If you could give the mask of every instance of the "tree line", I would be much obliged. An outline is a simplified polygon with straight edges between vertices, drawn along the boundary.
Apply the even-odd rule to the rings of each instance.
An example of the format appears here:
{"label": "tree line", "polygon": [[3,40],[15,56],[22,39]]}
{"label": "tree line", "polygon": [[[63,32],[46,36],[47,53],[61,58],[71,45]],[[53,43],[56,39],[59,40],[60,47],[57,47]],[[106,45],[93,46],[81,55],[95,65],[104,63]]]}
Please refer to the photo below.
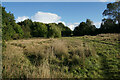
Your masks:
{"label": "tree line", "polygon": [[16,23],[14,17],[15,16],[11,13],[9,12],[8,14],[5,10],[5,7],[2,7],[2,30],[3,40],[18,39],[26,38],[39,37],[51,38],[52,36],[52,38],[63,37],[78,36],[91,35],[95,35],[103,33],[120,33],[120,2],[113,2],[115,3],[111,3],[107,4],[107,8],[104,10],[103,15],[104,16],[106,17],[102,20],[102,22],[100,28],[96,28],[96,27],[90,19],[87,19],[86,22],[81,22],[78,26],[77,25],[73,31],[68,27],[66,26],[62,23],[58,23],[58,24],[54,23],[44,24],[46,23],[37,22],[33,22],[33,21],[29,19]]}
{"label": "tree line", "polygon": [[72,32],[71,29],[64,25],[65,24],[60,23],[56,24],[57,23],[51,23],[47,24],[38,22],[31,22],[33,21],[29,19],[16,23],[14,19],[14,15],[9,12],[9,13],[6,12],[4,7],[2,7],[2,25],[3,29],[2,27],[3,40],[17,39],[26,38],[37,37],[41,37],[50,38],[50,37],[54,38],[64,36],[70,36]]}

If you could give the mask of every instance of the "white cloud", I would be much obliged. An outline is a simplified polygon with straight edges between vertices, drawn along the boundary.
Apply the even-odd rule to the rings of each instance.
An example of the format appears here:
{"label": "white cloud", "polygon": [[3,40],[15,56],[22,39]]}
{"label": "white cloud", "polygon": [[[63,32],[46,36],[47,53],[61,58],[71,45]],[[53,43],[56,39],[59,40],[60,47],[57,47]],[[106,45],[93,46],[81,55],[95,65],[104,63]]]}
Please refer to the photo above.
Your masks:
{"label": "white cloud", "polygon": [[18,22],[25,21],[23,20],[30,18],[27,16],[21,16],[23,17],[18,17],[16,20],[16,22]]}
{"label": "white cloud", "polygon": [[101,22],[95,22],[94,25],[98,28],[100,28]]}
{"label": "white cloud", "polygon": [[55,23],[57,22],[62,18],[56,14],[51,13],[43,12],[38,11],[35,15],[31,17],[32,22],[33,21],[47,23]]}
{"label": "white cloud", "polygon": [[55,23],[57,23],[57,24],[61,22],[62,23],[66,26],[70,28],[71,30],[75,30],[73,29],[81,23],[66,23],[63,21],[59,21]]}
{"label": "white cloud", "polygon": [[67,25],[71,30],[75,30],[73,29],[81,23],[68,23]]}
{"label": "white cloud", "polygon": [[[65,26],[68,26],[71,30],[75,30],[73,29],[78,26],[80,23],[69,23]],[[94,25],[98,28],[100,28],[101,22],[96,22],[92,24]]]}
{"label": "white cloud", "polygon": [[[42,12],[38,11],[40,12],[35,13],[35,15],[33,15],[30,19],[33,21],[45,23],[57,23],[57,24],[61,22],[66,26],[68,26],[71,30],[75,30],[73,29],[81,23],[64,23],[66,22],[59,20],[62,18],[56,14],[52,13]],[[18,17],[16,20],[16,22],[25,21],[23,20],[30,18],[26,16],[22,16],[24,17]],[[93,23],[97,28],[99,28],[101,24],[101,22],[97,22]]]}
{"label": "white cloud", "polygon": [[[67,26],[72,30],[74,30],[75,26],[76,27],[81,23],[67,23],[67,25],[65,26]],[[98,28],[100,28],[101,22],[96,22],[92,24],[94,25]]]}
{"label": "white cloud", "polygon": [[55,23],[59,24],[57,23],[63,23],[66,27],[66,23],[63,21],[59,21]]}

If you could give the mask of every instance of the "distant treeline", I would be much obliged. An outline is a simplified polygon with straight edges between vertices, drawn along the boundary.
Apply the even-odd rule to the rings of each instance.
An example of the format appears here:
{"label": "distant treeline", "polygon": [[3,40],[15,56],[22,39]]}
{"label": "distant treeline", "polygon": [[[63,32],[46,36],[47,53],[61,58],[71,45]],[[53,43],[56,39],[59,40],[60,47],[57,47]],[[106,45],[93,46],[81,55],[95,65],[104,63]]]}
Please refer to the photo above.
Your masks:
{"label": "distant treeline", "polygon": [[55,24],[57,23],[51,23],[47,24],[38,22],[32,22],[32,20],[28,19],[21,22],[16,23],[15,18],[14,20],[14,15],[9,12],[9,13],[6,12],[4,7],[2,7],[2,30],[3,40],[18,39],[26,38],[37,37],[43,37],[48,38],[53,37],[51,38],[62,37],[78,36],[91,35],[96,35],[102,33],[120,33],[120,8],[119,10],[120,5],[119,4],[120,2],[113,2],[115,3],[111,3],[107,4],[107,9],[104,10],[103,15],[104,16],[106,16],[107,17],[103,19],[101,25],[99,29],[95,27],[96,26],[92,24],[94,23],[89,19],[86,20],[86,22],[82,22],[76,27],[75,28],[73,31],[68,27],[61,23]]}

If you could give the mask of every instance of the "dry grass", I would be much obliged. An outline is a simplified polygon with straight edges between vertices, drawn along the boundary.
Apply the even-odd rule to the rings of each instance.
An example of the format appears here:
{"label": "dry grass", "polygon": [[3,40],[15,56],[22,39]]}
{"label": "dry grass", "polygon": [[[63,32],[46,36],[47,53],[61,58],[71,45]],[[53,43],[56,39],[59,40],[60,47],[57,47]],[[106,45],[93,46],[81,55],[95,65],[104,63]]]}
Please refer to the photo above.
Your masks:
{"label": "dry grass", "polygon": [[[16,40],[10,41],[5,44],[7,44],[6,51],[3,52],[3,77],[12,78],[12,77],[17,78],[23,77],[26,78],[65,78],[67,77],[72,78],[74,75],[69,72],[72,66],[74,70],[74,66],[85,66],[85,60],[92,57],[97,55],[97,53],[95,47],[94,48],[93,43],[90,43],[86,41],[83,40],[87,39],[85,40],[90,39],[87,41],[98,40],[105,39],[109,39],[113,40],[116,39],[120,40],[120,34],[119,36],[116,34],[111,34],[105,35],[107,34],[100,34],[102,35],[94,36],[88,36],[71,38],[49,39],[36,39],[20,40]],[[95,43],[97,43],[96,41]]]}
{"label": "dry grass", "polygon": [[[53,64],[55,65],[54,66],[58,67],[58,63],[59,64],[62,62],[60,61],[61,59],[63,63],[67,63],[66,59],[69,60],[71,55],[72,57],[72,64],[77,64],[75,65],[84,64],[79,62],[82,60],[83,62],[84,60],[86,58],[84,57],[89,55],[90,47],[86,46],[88,44],[85,44],[81,41],[75,41],[71,43],[70,41],[70,43],[63,40],[55,40],[51,39],[47,40],[42,40],[45,42],[39,41],[37,41],[38,39],[33,43],[33,40],[28,40],[28,43],[25,43],[24,40],[20,41],[21,40],[16,41],[12,41],[9,43],[7,43],[7,47],[5,53],[4,51],[3,60],[3,77],[7,76],[8,77],[21,77],[38,78],[48,78],[53,77],[51,78],[65,77],[70,77],[73,75],[69,74],[65,74],[64,71],[60,70],[60,68],[56,70],[54,68],[50,69],[50,65],[54,63],[53,62],[50,61],[55,61],[57,62]],[[68,48],[72,53],[73,54],[69,54]],[[40,42],[45,44],[39,44]],[[73,47],[71,46],[74,45]],[[87,52],[84,51],[86,50]],[[23,47],[24,46],[26,47]],[[53,74],[55,75],[52,75]]]}
{"label": "dry grass", "polygon": [[[26,78],[24,77],[29,78],[27,77],[32,78],[45,78],[45,77],[47,78],[48,77],[49,79],[50,75],[49,71],[50,71],[48,62],[46,61],[45,61],[47,53],[46,55],[46,46],[42,45],[41,46],[36,43],[33,46],[32,43],[26,44],[26,47],[24,48],[20,46],[25,44],[22,43],[22,45],[20,41],[20,43],[16,41],[15,42],[13,41],[9,43],[7,43],[6,51],[3,52],[3,74],[2,74],[4,78],[15,78],[13,77],[18,78],[22,77]],[[41,58],[43,60],[44,58],[44,62],[41,62]]]}
{"label": "dry grass", "polygon": [[68,51],[68,49],[66,45],[65,41],[58,40],[56,41],[52,44],[52,45],[54,52],[54,53],[56,56],[57,57],[61,59],[65,57],[68,57],[69,56]]}
{"label": "dry grass", "polygon": [[40,74],[41,74],[41,78],[51,78],[50,69],[48,61],[48,59],[45,59],[43,63],[42,65],[41,63],[41,70],[42,70]]}
{"label": "dry grass", "polygon": [[6,77],[7,75],[7,78],[18,77],[26,77],[27,73],[29,74],[29,72],[26,72],[30,70],[30,68],[33,68],[34,70],[34,66],[30,66],[30,61],[26,59],[21,48],[16,47],[11,45],[7,45],[6,51],[3,53],[3,77]]}
{"label": "dry grass", "polygon": [[[109,40],[114,40],[114,41],[118,40],[119,34],[113,34],[107,33],[109,34],[100,34],[96,36],[96,38],[100,38],[102,41]],[[101,37],[102,37],[102,38],[101,39]]]}
{"label": "dry grass", "polygon": [[41,62],[42,62],[44,58],[46,58],[45,54],[46,56],[45,47],[43,46],[31,46],[33,45],[26,47],[24,51],[24,53],[29,60],[30,60],[33,65],[38,66],[39,66]]}
{"label": "dry grass", "polygon": [[120,33],[118,36],[118,41],[120,41]]}

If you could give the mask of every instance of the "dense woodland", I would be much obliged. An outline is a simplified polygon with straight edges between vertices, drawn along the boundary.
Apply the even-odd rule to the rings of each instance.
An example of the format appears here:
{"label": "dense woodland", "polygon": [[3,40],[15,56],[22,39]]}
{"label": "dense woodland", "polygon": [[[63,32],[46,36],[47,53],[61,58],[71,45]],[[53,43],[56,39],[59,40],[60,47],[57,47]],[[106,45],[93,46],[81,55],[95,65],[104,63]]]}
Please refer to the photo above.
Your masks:
{"label": "dense woodland", "polygon": [[93,26],[93,22],[89,19],[86,20],[86,22],[81,22],[78,26],[77,25],[73,31],[68,27],[61,23],[55,24],[57,23],[51,23],[47,24],[38,22],[33,22],[32,20],[28,19],[21,22],[16,23],[15,18],[14,20],[14,16],[13,14],[9,12],[9,13],[6,12],[4,7],[2,7],[2,19],[3,29],[2,27],[3,35],[3,40],[18,39],[24,38],[39,37],[43,37],[48,38],[53,37],[51,38],[62,37],[79,36],[90,35],[94,35],[102,33],[119,33],[120,31],[120,25],[119,27],[120,21],[120,7],[118,2],[113,2],[115,3],[111,3],[107,4],[107,8],[104,10],[103,14],[106,18],[103,19],[101,25],[101,27],[100,28],[96,28],[94,24]]}

